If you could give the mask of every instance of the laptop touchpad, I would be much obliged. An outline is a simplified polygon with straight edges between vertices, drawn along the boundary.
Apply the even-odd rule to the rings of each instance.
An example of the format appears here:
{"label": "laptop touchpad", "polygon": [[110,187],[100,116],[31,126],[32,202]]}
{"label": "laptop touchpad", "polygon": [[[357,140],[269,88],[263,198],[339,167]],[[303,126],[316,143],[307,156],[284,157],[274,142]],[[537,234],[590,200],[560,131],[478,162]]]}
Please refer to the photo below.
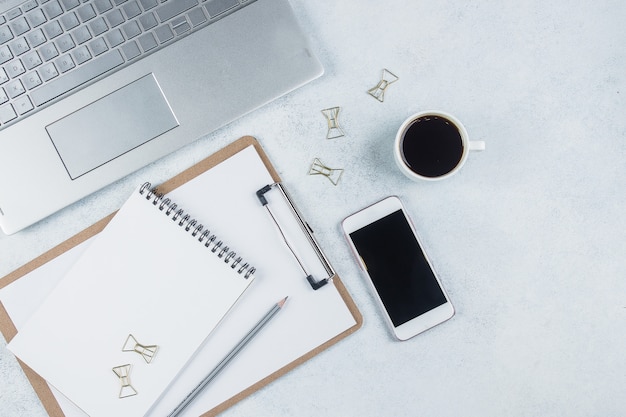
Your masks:
{"label": "laptop touchpad", "polygon": [[63,118],[47,126],[46,129],[71,178],[75,179],[88,172],[153,139],[179,125],[153,74],[149,74],[131,83]]}

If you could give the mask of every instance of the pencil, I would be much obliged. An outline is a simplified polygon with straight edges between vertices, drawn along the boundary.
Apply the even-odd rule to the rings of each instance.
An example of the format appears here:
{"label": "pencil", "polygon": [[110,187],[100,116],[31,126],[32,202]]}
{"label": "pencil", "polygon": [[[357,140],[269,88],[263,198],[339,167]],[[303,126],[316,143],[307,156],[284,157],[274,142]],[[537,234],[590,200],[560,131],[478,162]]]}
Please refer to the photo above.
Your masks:
{"label": "pencil", "polygon": [[167,417],[175,417],[179,415],[194,399],[230,362],[248,343],[283,307],[288,297],[285,297],[274,305],[259,321],[243,338],[217,365],[184,399]]}

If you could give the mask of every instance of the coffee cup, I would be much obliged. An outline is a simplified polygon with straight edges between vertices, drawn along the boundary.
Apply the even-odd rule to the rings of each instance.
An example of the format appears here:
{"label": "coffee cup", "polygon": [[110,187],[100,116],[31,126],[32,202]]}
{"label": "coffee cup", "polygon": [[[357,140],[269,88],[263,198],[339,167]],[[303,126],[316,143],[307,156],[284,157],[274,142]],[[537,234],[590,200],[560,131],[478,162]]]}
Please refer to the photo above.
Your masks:
{"label": "coffee cup", "polygon": [[460,121],[450,114],[440,111],[424,111],[415,114],[406,119],[397,132],[394,144],[394,158],[401,171],[409,178],[416,181],[425,180],[430,182],[447,178],[458,172],[467,160],[470,151],[480,151],[485,149],[485,141],[470,141],[466,129]]}

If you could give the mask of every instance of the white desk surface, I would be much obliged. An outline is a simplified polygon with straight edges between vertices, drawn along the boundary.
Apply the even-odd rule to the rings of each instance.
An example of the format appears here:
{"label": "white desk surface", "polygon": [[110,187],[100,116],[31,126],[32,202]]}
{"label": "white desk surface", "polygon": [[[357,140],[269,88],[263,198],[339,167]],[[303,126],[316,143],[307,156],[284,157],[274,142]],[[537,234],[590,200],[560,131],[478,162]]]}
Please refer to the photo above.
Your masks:
{"label": "white desk surface", "polygon": [[[626,257],[624,253],[626,201],[626,2],[611,0],[498,2],[358,1],[291,1],[327,72],[321,78],[14,236],[0,235],[0,276],[7,274],[118,208],[139,181],[161,182],[243,135],[255,135],[268,153],[364,316],[363,329],[223,413],[224,417],[253,416],[626,416]],[[345,216],[389,194],[399,195],[405,203],[458,313],[452,320],[404,343],[394,341],[342,236],[339,223]],[[391,148],[396,129],[409,114],[426,109],[440,109],[455,114],[466,126],[471,138],[487,141],[487,151],[473,154],[457,176],[439,183],[412,183],[394,165]],[[0,337],[0,417],[40,417],[46,414],[19,367]],[[306,175],[315,156],[331,167],[346,169],[338,187],[324,177]],[[326,141],[326,121],[320,110],[340,105],[339,120],[347,136]],[[377,83],[384,67],[401,77],[388,90],[383,104],[365,93]]]}

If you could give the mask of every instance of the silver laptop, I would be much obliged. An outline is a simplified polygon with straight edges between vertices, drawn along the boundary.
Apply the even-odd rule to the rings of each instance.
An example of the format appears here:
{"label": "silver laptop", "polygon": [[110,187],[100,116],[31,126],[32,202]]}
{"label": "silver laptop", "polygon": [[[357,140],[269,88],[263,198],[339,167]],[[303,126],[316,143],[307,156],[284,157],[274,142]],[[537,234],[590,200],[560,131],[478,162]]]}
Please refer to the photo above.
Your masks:
{"label": "silver laptop", "polygon": [[324,69],[312,53],[287,0],[52,0],[0,1],[0,181],[0,226],[5,233],[12,234],[116,180],[296,88],[320,76]]}

